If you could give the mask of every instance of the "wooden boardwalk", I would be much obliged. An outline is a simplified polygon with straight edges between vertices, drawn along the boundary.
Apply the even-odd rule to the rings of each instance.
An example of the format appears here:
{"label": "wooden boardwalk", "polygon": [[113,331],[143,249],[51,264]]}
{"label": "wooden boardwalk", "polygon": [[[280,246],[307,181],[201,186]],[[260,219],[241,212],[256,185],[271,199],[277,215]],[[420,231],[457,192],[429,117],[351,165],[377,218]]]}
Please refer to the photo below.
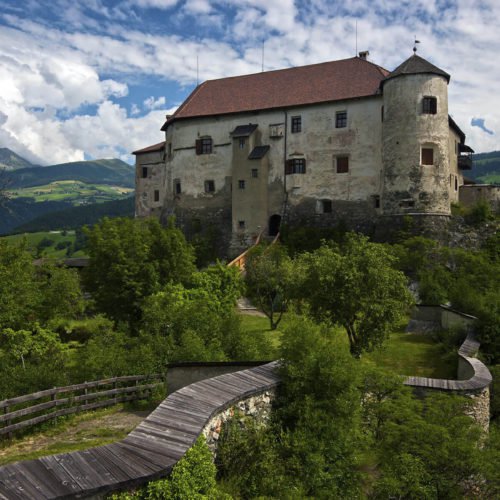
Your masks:
{"label": "wooden boardwalk", "polygon": [[277,361],[268,364],[198,382],[185,387],[167,397],[143,422],[122,441],[108,445],[81,451],[49,456],[34,460],[19,462],[0,467],[0,500],[83,498],[107,493],[115,490],[131,488],[168,475],[173,467],[194,443],[208,421],[216,414],[241,400],[277,386],[279,382],[275,369]]}

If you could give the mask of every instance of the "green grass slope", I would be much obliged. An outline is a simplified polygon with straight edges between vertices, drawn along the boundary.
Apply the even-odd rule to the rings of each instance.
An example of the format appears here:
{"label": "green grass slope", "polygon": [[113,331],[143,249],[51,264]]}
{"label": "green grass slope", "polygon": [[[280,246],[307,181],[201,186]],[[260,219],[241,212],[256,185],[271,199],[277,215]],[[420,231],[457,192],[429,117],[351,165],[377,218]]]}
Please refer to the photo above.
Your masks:
{"label": "green grass slope", "polygon": [[118,159],[104,159],[102,160],[86,161],[67,163],[43,167],[39,167],[25,168],[13,171],[8,173],[8,189],[11,190],[19,188],[23,188],[46,185],[56,181],[73,180],[93,184],[102,184],[115,185],[129,187],[134,187],[135,177],[134,167]]}
{"label": "green grass slope", "polygon": [[93,184],[72,180],[66,180],[53,182],[42,186],[36,186],[25,188],[20,188],[10,191],[11,197],[16,198],[31,198],[37,202],[69,200],[75,205],[104,202],[122,198],[133,194],[133,188],[103,184]]}

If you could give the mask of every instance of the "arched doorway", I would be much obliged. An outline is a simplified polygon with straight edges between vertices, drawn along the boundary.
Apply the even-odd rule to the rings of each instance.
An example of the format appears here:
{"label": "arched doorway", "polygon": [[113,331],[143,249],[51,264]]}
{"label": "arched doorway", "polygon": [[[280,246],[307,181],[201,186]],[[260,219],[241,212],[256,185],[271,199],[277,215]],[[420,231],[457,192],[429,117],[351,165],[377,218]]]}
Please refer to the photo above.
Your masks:
{"label": "arched doorway", "polygon": [[273,214],[269,219],[269,236],[276,236],[279,232],[281,221],[281,216],[277,214]]}

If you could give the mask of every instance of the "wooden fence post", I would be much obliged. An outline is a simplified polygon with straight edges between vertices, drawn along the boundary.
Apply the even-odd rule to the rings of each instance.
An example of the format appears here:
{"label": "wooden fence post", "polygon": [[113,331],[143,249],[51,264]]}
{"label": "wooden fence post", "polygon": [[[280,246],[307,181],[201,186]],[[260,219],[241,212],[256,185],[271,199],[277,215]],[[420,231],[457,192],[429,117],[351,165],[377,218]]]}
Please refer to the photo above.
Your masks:
{"label": "wooden fence post", "polygon": [[[87,386],[85,386],[84,391],[84,395],[87,396],[88,394],[88,390]],[[86,405],[88,404],[88,400],[86,397],[84,400],[84,404]],[[83,382],[86,384],[87,384],[87,381]]]}
{"label": "wooden fence post", "polygon": [[[9,406],[5,406],[4,409],[4,414],[8,414],[9,412]],[[8,432],[8,434],[7,435],[9,440],[12,439],[13,434],[11,433],[13,432]],[[6,425],[7,427],[11,425],[11,419],[9,419],[6,421]]]}
{"label": "wooden fence post", "polygon": [[[55,391],[51,396],[51,401],[56,401],[57,397],[57,393]],[[56,425],[57,421],[57,417],[54,417],[53,420],[53,424]],[[55,405],[56,410],[52,410],[55,412],[57,411],[57,405]],[[55,387],[52,389],[56,390],[57,388]]]}

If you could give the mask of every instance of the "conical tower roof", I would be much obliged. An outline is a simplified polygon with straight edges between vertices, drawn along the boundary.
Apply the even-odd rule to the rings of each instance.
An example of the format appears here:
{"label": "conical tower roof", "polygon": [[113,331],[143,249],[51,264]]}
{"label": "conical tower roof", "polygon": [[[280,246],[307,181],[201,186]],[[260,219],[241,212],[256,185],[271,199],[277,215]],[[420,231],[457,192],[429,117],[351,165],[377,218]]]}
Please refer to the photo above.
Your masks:
{"label": "conical tower roof", "polygon": [[415,54],[414,54],[406,60],[393,71],[381,82],[381,87],[388,80],[399,76],[417,74],[436,74],[445,77],[448,83],[450,80],[450,75],[421,57]]}

